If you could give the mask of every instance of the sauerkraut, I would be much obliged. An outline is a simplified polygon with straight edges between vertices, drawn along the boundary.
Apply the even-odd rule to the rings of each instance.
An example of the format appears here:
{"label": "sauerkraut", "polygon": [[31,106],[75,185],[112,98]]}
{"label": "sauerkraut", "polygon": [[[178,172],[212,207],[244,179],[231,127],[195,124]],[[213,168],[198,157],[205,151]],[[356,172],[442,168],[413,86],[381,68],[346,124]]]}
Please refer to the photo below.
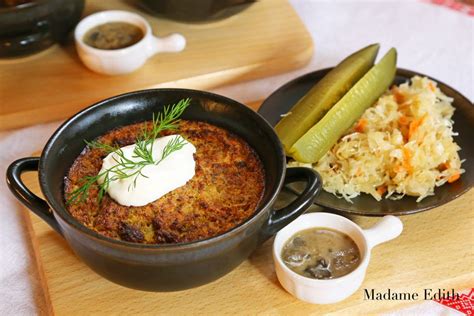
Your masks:
{"label": "sauerkraut", "polygon": [[345,135],[315,164],[306,164],[293,161],[289,162],[289,166],[311,166],[322,175],[324,190],[349,201],[363,192],[371,195],[378,201],[383,198],[399,199],[406,195],[418,197],[417,202],[434,193],[434,188],[449,182],[457,181],[464,171],[461,167],[461,161],[458,152],[460,148],[452,137],[458,135],[454,132],[452,117],[455,109],[452,105],[452,99],[442,93],[435,82],[415,75],[409,82],[391,88],[371,107],[365,111],[363,115]]}

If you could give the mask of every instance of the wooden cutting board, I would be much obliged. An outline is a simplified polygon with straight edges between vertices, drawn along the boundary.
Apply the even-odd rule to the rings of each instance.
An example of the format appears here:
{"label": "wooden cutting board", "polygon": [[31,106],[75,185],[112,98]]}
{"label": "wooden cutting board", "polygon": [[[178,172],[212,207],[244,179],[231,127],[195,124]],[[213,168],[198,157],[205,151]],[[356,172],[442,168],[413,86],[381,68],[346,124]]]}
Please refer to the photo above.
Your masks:
{"label": "wooden cutting board", "polygon": [[85,14],[113,8],[137,12],[145,17],[151,24],[154,35],[163,36],[176,32],[183,34],[187,40],[187,47],[183,52],[154,55],[142,68],[131,74],[118,76],[107,76],[94,73],[83,66],[76,53],[72,39],[64,46],[56,45],[45,51],[27,58],[8,60],[0,60],[0,130],[63,119],[96,102],[115,95],[136,90],[158,87],[180,87],[200,89],[210,89],[220,85],[268,76],[300,67],[306,64],[312,56],[313,48],[311,37],[291,5],[285,0],[260,0],[235,16],[220,21],[204,24],[186,24],[155,17],[133,6],[133,1],[121,0],[87,0]]}
{"label": "wooden cutting board", "polygon": [[[171,315],[194,314],[282,314],[367,314],[380,313],[424,301],[364,301],[364,288],[382,292],[389,288],[396,292],[417,292],[422,298],[424,289],[450,289],[461,290],[474,286],[473,262],[474,258],[474,241],[472,228],[474,224],[474,191],[472,189],[461,197],[445,205],[426,212],[401,217],[405,229],[399,238],[374,248],[365,281],[360,289],[348,299],[340,303],[329,305],[313,305],[299,301],[286,292],[279,284],[274,270],[271,252],[272,240],[267,241],[236,269],[218,280],[206,285],[185,291],[166,293],[152,293],[133,290],[116,285],[97,275],[78,259],[69,248],[64,240],[37,216],[25,209],[25,218],[29,228],[45,298],[48,313],[60,315],[118,314],[167,314]],[[33,192],[40,194],[36,173],[26,173],[23,180]],[[353,220],[364,228],[368,228],[379,220],[375,218],[353,216]],[[313,206],[309,211],[321,211],[319,207]],[[255,103],[251,106],[255,108],[259,105]]]}

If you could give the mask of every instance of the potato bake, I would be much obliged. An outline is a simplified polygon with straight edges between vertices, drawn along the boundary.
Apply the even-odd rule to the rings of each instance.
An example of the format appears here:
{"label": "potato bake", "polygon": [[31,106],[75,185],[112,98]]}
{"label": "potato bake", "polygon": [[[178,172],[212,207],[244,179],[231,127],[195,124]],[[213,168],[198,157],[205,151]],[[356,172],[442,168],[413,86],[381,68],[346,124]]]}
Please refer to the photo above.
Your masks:
{"label": "potato bake", "polygon": [[[97,184],[90,187],[87,198],[77,203],[67,203],[67,209],[80,223],[104,236],[129,242],[152,244],[192,242],[219,235],[238,225],[254,214],[259,205],[264,189],[264,169],[258,156],[248,144],[238,136],[224,129],[204,122],[181,120],[177,130],[163,132],[160,136],[179,134],[196,147],[195,160],[196,164],[194,177],[184,185],[166,194],[153,202],[141,207],[120,205],[106,194],[101,200],[97,198],[99,191]],[[96,176],[101,168],[103,159],[107,154],[104,150],[87,146],[74,162],[65,179],[65,198],[81,184],[81,180],[88,176]],[[152,123],[146,122],[126,126],[115,129],[98,138],[101,143],[120,147],[133,144],[141,132]]]}

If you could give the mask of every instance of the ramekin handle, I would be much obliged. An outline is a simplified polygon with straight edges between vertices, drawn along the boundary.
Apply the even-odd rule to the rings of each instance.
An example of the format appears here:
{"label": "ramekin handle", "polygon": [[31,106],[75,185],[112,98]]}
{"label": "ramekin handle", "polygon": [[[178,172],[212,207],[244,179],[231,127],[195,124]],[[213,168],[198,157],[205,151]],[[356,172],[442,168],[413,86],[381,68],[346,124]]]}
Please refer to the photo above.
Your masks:
{"label": "ramekin handle", "polygon": [[165,52],[181,52],[186,46],[186,40],[184,36],[177,33],[175,33],[165,37],[158,37],[152,36],[150,43],[149,55],[152,56],[158,53]]}
{"label": "ramekin handle", "polygon": [[386,242],[393,239],[397,237],[402,233],[403,229],[403,224],[401,220],[397,217],[390,215],[388,215],[383,217],[380,221],[370,228],[363,231],[367,240],[369,248],[373,248],[379,244]]}

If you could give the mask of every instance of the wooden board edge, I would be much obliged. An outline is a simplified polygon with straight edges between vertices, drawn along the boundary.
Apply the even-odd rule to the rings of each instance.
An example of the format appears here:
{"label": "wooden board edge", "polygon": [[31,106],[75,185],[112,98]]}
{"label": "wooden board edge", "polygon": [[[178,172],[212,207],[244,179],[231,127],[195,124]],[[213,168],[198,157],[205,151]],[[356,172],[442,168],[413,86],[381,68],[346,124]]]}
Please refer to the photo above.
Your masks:
{"label": "wooden board edge", "polygon": [[[144,86],[143,89],[164,88],[182,88],[208,90],[222,86],[235,84],[241,82],[260,79],[266,76],[271,76],[301,68],[308,64],[312,57],[314,49],[314,45],[311,39],[306,48],[293,57],[292,63],[288,63],[288,59],[284,58],[279,58],[269,59],[265,65],[258,63],[221,71],[209,73],[187,78],[157,84],[149,86]],[[40,122],[36,121],[40,110],[36,108],[25,111],[0,116],[0,131],[6,131],[29,126],[36,124],[42,124],[65,119],[64,115],[54,109],[59,105],[49,105],[51,106],[41,108],[41,112],[49,112],[50,116],[46,119]],[[71,107],[65,117],[71,116],[85,108],[75,106],[77,107]],[[90,105],[101,100],[96,100]]]}
{"label": "wooden board edge", "polygon": [[[432,284],[427,283],[418,288],[420,289],[427,288],[452,288],[457,292],[459,292],[470,288],[474,279],[474,272],[469,272],[471,273],[460,275],[451,279],[442,281]],[[429,301],[390,301],[389,303],[379,308],[375,308],[365,312],[369,315],[377,315],[389,312],[395,312],[399,310],[404,310],[413,306],[421,304]],[[34,221],[43,221],[25,208],[22,209],[27,222],[28,229],[34,234],[34,226],[31,227]],[[363,305],[365,301],[362,301],[356,305],[334,312],[330,312],[326,315],[339,315],[348,313],[349,315],[354,309],[354,307],[359,307]],[[48,309],[48,315],[54,315],[54,311],[52,303],[49,297],[47,282],[41,282],[44,290],[44,294],[47,295]],[[37,246],[37,235],[31,235],[31,237],[35,246],[35,251],[39,253]],[[44,273],[43,267],[41,263],[41,255],[39,255],[37,264],[39,269]],[[42,281],[48,281],[44,274]]]}
{"label": "wooden board edge", "polygon": [[[35,234],[34,223],[42,220],[24,207],[23,212],[28,230],[31,234],[31,237],[34,248],[37,261],[37,265],[40,275],[41,283],[43,287],[44,293],[47,296],[45,301],[48,303],[48,315],[54,315],[54,307],[50,298],[47,276],[46,275],[43,269],[41,252],[38,241],[38,235]],[[445,280],[432,284],[427,283],[420,288],[424,286],[427,288],[453,288],[458,292],[466,289],[470,287],[474,279],[474,271],[467,274],[460,275],[447,281]],[[408,302],[404,301],[390,302],[387,305],[367,311],[368,314],[379,314],[389,312],[393,312],[423,303],[419,301],[412,301]],[[355,306],[335,312],[328,313],[328,315],[333,315],[349,313],[350,314],[354,307],[361,306],[365,303],[362,301]],[[254,102],[248,103],[248,106],[255,109],[259,106],[259,100]],[[39,155],[36,152],[32,155]],[[464,194],[468,194],[470,190],[469,191]]]}
{"label": "wooden board edge", "polygon": [[47,279],[43,265],[43,260],[41,254],[38,238],[33,225],[31,216],[34,216],[28,208],[22,206],[22,216],[24,220],[25,224],[27,228],[27,232],[31,242],[33,250],[34,263],[36,264],[37,271],[41,287],[41,292],[43,293],[43,297],[45,304],[46,310],[40,312],[40,314],[49,315],[55,315],[54,310],[53,304],[51,298]]}

